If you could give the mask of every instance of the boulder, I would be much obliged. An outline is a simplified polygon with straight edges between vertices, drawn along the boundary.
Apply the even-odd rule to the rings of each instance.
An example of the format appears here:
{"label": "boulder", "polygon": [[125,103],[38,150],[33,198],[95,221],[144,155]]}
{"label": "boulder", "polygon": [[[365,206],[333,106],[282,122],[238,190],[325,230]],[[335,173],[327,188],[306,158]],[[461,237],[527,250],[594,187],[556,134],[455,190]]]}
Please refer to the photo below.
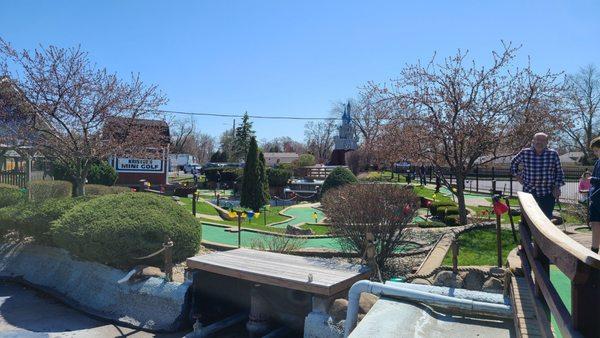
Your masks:
{"label": "boulder", "polygon": [[435,277],[433,285],[437,286],[441,286],[453,288],[461,288],[463,284],[463,279],[457,274],[455,274],[451,271],[440,271]]}
{"label": "boulder", "polygon": [[431,281],[427,279],[419,278],[414,278],[411,283],[415,284],[426,285],[432,285]]}
{"label": "boulder", "polygon": [[359,312],[364,314],[368,313],[368,312],[377,301],[380,298],[370,293],[362,293],[359,300]]}
{"label": "boulder", "polygon": [[334,322],[337,322],[346,318],[346,314],[348,306],[348,302],[346,299],[340,298],[335,300],[334,300],[331,305],[328,312],[329,314],[332,318]]}
{"label": "boulder", "polygon": [[501,280],[497,278],[493,277],[492,277],[485,281],[483,285],[482,290],[484,292],[494,293],[498,293],[502,294],[504,292],[504,288]]}
{"label": "boulder", "polygon": [[483,285],[485,281],[485,276],[483,272],[479,271],[469,271],[466,275],[464,279],[463,287],[468,290],[481,291]]}

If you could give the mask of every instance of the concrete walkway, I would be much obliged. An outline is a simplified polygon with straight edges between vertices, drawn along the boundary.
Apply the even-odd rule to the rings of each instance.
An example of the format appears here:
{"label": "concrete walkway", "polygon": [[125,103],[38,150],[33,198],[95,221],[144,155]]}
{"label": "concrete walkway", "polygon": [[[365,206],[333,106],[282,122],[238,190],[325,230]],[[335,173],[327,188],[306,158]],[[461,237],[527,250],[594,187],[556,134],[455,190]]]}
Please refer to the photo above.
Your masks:
{"label": "concrete walkway", "polygon": [[155,334],[115,325],[92,318],[61,303],[49,296],[18,284],[0,282],[0,337],[108,337],[182,337],[186,332],[171,334]]}

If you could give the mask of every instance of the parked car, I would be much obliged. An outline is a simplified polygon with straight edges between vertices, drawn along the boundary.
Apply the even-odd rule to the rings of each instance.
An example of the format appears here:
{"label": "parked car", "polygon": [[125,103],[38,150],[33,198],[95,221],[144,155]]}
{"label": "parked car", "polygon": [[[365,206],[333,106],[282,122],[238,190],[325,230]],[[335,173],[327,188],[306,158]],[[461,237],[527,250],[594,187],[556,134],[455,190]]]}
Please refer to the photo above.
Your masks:
{"label": "parked car", "polygon": [[187,164],[183,166],[183,169],[184,173],[193,173],[194,169],[195,170],[199,173],[202,167],[198,164]]}

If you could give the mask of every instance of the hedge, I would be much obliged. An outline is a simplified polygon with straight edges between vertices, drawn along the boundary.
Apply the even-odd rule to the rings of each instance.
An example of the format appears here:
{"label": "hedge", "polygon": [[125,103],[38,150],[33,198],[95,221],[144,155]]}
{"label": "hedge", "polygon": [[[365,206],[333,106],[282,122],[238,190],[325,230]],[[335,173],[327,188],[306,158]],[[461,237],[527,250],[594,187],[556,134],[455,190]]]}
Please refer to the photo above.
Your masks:
{"label": "hedge", "polygon": [[85,184],[85,196],[98,196],[110,194],[115,194],[129,192],[132,190],[128,187],[118,186],[110,186],[95,184]]}
{"label": "hedge", "polygon": [[348,168],[342,167],[338,167],[331,171],[325,180],[321,189],[321,194],[324,194],[328,190],[334,188],[339,187],[346,184],[359,182],[356,177]]}
{"label": "hedge", "polygon": [[90,169],[88,174],[87,179],[90,184],[95,184],[111,186],[114,185],[118,177],[116,170],[106,161],[100,161],[92,165]]}
{"label": "hedge", "polygon": [[32,202],[40,202],[47,199],[52,198],[57,198],[70,197],[72,194],[72,185],[69,181],[49,180],[40,180],[36,181],[30,181],[29,186],[31,197]]}
{"label": "hedge", "polygon": [[271,187],[283,187],[287,185],[288,181],[294,173],[290,170],[275,168],[268,168],[267,173],[269,185]]}
{"label": "hedge", "polygon": [[2,208],[13,205],[17,204],[22,201],[25,200],[26,196],[24,193],[20,191],[19,187],[11,185],[0,184],[0,208]]}
{"label": "hedge", "polygon": [[220,177],[220,182],[233,182],[237,180],[243,173],[243,168],[224,168],[216,167],[214,168],[209,168],[204,170],[205,177],[208,182],[217,182],[218,176],[218,172],[222,173]]}
{"label": "hedge", "polygon": [[444,223],[448,226],[456,226],[460,225],[459,219],[459,215],[448,215],[443,218]]}
{"label": "hedge", "polygon": [[29,203],[23,202],[6,208],[0,209],[0,225],[6,232],[11,231],[17,232],[22,237],[32,237],[38,242],[46,244],[52,244],[50,232],[50,227],[52,222],[57,220],[66,212],[78,204],[88,200],[91,198],[83,197],[72,198],[55,198],[47,199],[39,203]]}
{"label": "hedge", "polygon": [[162,266],[163,255],[158,255],[151,259],[135,260],[134,258],[148,255],[162,248],[165,239],[168,235],[174,243],[173,252],[174,263],[178,263],[197,253],[201,240],[201,225],[186,209],[167,197],[146,193],[128,193],[101,196],[77,205],[68,211],[56,222],[51,227],[51,233],[55,244],[69,251],[80,258],[120,268],[128,268],[140,264],[151,264]]}

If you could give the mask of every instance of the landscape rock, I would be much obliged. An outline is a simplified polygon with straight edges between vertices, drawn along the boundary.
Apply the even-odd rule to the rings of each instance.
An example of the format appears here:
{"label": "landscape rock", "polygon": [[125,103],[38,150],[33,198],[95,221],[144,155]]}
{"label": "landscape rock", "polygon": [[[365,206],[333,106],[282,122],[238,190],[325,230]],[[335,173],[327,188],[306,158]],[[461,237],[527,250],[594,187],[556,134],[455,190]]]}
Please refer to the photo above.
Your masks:
{"label": "landscape rock", "polygon": [[464,279],[463,287],[468,290],[481,291],[483,285],[485,281],[485,276],[483,272],[479,271],[469,271],[466,275]]}
{"label": "landscape rock", "polygon": [[502,293],[504,292],[504,288],[501,280],[497,278],[493,277],[491,278],[490,278],[483,284],[482,291],[492,293]]}
{"label": "landscape rock", "polygon": [[451,271],[440,271],[435,277],[433,285],[437,286],[441,286],[453,288],[461,288],[463,284],[463,279],[457,274],[455,274]]}
{"label": "landscape rock", "polygon": [[289,225],[287,225],[286,230],[286,234],[297,235],[313,235],[313,231],[310,229],[302,229]]}
{"label": "landscape rock", "polygon": [[432,285],[432,282],[430,280],[421,278],[414,278],[411,283],[415,284],[426,285]]}
{"label": "landscape rock", "polygon": [[377,301],[380,298],[370,293],[362,293],[359,300],[359,309],[360,313],[366,314],[372,307]]}
{"label": "landscape rock", "polygon": [[333,301],[329,309],[329,314],[335,322],[337,322],[341,320],[346,318],[346,314],[348,306],[348,302],[346,299],[340,298]]}

